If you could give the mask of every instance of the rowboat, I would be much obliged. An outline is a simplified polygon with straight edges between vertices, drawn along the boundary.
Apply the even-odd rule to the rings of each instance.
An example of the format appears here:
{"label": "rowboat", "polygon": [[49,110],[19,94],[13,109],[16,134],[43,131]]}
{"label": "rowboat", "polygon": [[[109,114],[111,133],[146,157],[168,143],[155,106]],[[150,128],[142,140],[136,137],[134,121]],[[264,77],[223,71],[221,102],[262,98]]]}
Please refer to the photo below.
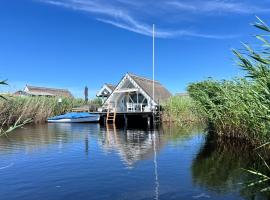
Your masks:
{"label": "rowboat", "polygon": [[48,118],[47,121],[49,123],[81,123],[94,122],[98,122],[100,119],[100,115],[98,114],[92,114],[85,112],[79,112],[81,113],[74,112],[70,112],[72,113],[67,113],[63,115],[59,115],[54,117]]}

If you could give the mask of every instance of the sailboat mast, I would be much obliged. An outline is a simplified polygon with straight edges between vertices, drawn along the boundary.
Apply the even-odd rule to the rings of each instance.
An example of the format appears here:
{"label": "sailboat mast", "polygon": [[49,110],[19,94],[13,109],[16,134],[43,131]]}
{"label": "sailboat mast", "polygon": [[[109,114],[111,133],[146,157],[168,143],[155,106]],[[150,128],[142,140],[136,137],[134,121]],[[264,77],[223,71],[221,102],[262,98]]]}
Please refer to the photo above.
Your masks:
{"label": "sailboat mast", "polygon": [[155,85],[154,81],[155,83],[155,24],[153,24],[153,29],[152,42],[152,46],[153,44],[152,49],[152,68],[153,72],[152,70],[153,76],[153,86],[152,90],[153,96],[153,100],[155,103],[155,88],[154,83]]}

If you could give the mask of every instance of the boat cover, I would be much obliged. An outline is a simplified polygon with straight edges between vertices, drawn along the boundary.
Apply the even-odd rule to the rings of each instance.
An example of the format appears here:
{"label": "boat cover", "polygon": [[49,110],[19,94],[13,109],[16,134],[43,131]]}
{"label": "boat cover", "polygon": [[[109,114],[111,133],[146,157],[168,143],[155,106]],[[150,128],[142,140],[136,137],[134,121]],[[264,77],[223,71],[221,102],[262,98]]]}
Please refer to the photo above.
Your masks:
{"label": "boat cover", "polygon": [[86,112],[69,112],[71,113],[67,113],[63,115],[59,115],[54,117],[48,118],[48,120],[53,120],[66,119],[70,119],[83,118],[87,117],[96,116],[95,114],[91,114]]}

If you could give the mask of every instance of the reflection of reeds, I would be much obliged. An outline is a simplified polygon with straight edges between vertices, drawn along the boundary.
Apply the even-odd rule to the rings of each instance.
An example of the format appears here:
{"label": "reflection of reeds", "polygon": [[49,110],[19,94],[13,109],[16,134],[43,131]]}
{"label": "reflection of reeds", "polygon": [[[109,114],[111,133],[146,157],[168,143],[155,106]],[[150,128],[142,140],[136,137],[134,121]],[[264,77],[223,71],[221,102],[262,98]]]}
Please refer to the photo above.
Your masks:
{"label": "reflection of reeds", "polygon": [[[208,136],[206,140],[205,144],[197,155],[192,164],[192,171],[193,181],[195,185],[199,185],[201,187],[205,187],[209,189],[213,189],[217,192],[224,193],[232,191],[240,190],[240,193],[245,197],[256,196],[261,195],[267,197],[268,194],[259,194],[260,189],[256,188],[247,188],[239,183],[245,183],[252,179],[252,175],[243,172],[242,168],[249,169],[251,168],[260,170],[261,171],[265,171],[264,162],[258,157],[256,153],[250,145],[241,140],[229,139],[223,140],[225,139],[221,137],[213,138],[212,136]],[[269,151],[260,150],[260,153],[263,157],[268,155]]]}
{"label": "reflection of reeds", "polygon": [[[246,171],[250,174],[254,176],[255,179],[247,183],[247,187],[254,187],[261,192],[265,192],[269,194],[270,197],[270,168],[269,163],[270,159],[269,155],[264,153],[263,157],[260,152],[258,154],[259,157],[263,163],[264,169],[258,169],[254,168],[248,169],[243,169]],[[255,150],[260,150],[263,148],[267,148],[264,150],[269,151],[268,147],[266,146],[270,145],[270,142],[269,142],[262,145]]]}
{"label": "reflection of reeds", "polygon": [[168,139],[169,140],[184,141],[190,138],[199,133],[203,133],[205,128],[201,123],[195,124],[188,126],[183,126],[176,123],[165,123],[161,126],[160,133],[161,134],[163,134],[163,137]]}

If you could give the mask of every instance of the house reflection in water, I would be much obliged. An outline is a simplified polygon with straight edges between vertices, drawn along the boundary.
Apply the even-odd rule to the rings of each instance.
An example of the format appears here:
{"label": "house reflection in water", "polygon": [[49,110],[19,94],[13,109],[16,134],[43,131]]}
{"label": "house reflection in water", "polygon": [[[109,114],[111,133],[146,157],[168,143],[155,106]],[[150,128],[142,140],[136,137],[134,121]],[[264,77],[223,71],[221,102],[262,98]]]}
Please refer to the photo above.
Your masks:
{"label": "house reflection in water", "polygon": [[102,132],[103,136],[102,145],[103,149],[107,152],[115,151],[119,154],[121,159],[127,167],[131,168],[137,162],[141,160],[147,159],[151,159],[156,151],[158,151],[165,145],[165,141],[159,135],[158,131],[148,130],[130,130],[124,129],[118,130],[115,126],[111,125],[112,126],[107,126],[106,131]]}
{"label": "house reflection in water", "polygon": [[115,125],[107,125],[106,130],[103,134],[102,146],[105,151],[117,151],[120,157],[123,162],[128,168],[132,168],[138,161],[146,159],[153,159],[153,165],[154,171],[153,171],[155,179],[155,199],[158,200],[159,198],[159,179],[158,172],[157,153],[166,143],[159,134],[161,132],[154,130],[125,130],[127,129],[119,130],[116,129]]}

